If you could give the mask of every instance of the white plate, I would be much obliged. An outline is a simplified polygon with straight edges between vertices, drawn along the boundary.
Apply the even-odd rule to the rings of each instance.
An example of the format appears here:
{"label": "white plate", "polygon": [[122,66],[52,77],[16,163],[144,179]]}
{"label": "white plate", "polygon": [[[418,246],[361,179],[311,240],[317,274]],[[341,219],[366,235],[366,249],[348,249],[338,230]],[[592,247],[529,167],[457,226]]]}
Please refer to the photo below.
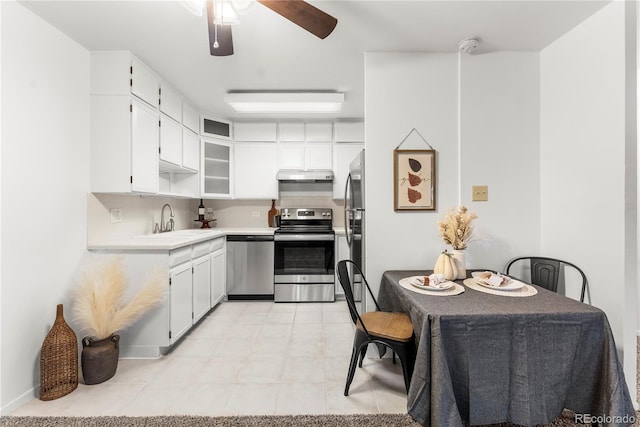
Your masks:
{"label": "white plate", "polygon": [[477,284],[490,289],[504,290],[507,291],[516,290],[522,288],[524,285],[524,283],[508,278],[508,282],[499,286],[493,286],[488,283],[480,276],[486,272],[471,272],[472,276]]}
{"label": "white plate", "polygon": [[450,289],[456,284],[454,282],[448,281],[440,283],[438,287],[432,286],[424,286],[424,276],[413,276],[408,278],[407,277],[407,281],[413,286],[420,289],[432,291],[442,291]]}

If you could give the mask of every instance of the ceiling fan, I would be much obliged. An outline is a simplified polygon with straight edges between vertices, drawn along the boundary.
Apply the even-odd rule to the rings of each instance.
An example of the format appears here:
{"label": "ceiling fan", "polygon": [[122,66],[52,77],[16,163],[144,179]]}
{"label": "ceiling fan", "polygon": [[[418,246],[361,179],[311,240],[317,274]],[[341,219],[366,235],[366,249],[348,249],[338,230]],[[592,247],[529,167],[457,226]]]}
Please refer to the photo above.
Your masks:
{"label": "ceiling fan", "polygon": [[[259,3],[318,37],[322,39],[326,38],[333,30],[337,24],[337,19],[303,0],[255,0]],[[207,17],[210,53],[213,56],[227,56],[233,54],[232,25],[224,23],[224,19],[219,22],[216,18],[216,9],[214,1],[221,5],[223,0],[207,0]]]}

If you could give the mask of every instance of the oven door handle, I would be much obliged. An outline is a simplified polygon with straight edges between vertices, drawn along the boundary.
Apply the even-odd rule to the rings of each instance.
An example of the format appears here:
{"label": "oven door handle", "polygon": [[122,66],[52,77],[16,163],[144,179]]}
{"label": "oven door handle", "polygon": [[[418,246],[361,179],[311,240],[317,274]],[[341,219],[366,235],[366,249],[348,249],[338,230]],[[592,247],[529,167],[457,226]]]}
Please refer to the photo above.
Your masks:
{"label": "oven door handle", "polygon": [[335,234],[288,234],[278,234],[274,235],[274,241],[335,241]]}

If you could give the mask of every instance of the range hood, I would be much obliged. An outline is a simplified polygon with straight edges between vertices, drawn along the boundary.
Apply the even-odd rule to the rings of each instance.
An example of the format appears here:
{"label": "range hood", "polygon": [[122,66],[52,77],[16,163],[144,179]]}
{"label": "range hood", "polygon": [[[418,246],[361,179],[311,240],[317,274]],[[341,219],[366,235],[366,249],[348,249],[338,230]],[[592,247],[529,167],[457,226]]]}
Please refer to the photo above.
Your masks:
{"label": "range hood", "polygon": [[296,183],[313,182],[332,182],[334,177],[333,170],[279,170],[277,173],[277,180],[281,182],[292,182]]}

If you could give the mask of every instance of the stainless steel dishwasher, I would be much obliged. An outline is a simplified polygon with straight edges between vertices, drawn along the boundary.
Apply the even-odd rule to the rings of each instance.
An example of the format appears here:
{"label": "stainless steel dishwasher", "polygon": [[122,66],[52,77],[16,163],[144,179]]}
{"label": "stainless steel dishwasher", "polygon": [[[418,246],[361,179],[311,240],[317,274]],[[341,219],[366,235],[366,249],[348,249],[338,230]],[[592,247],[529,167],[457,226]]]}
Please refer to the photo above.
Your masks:
{"label": "stainless steel dishwasher", "polygon": [[274,292],[274,244],[273,235],[227,235],[227,252],[226,287],[228,300],[273,300]]}

